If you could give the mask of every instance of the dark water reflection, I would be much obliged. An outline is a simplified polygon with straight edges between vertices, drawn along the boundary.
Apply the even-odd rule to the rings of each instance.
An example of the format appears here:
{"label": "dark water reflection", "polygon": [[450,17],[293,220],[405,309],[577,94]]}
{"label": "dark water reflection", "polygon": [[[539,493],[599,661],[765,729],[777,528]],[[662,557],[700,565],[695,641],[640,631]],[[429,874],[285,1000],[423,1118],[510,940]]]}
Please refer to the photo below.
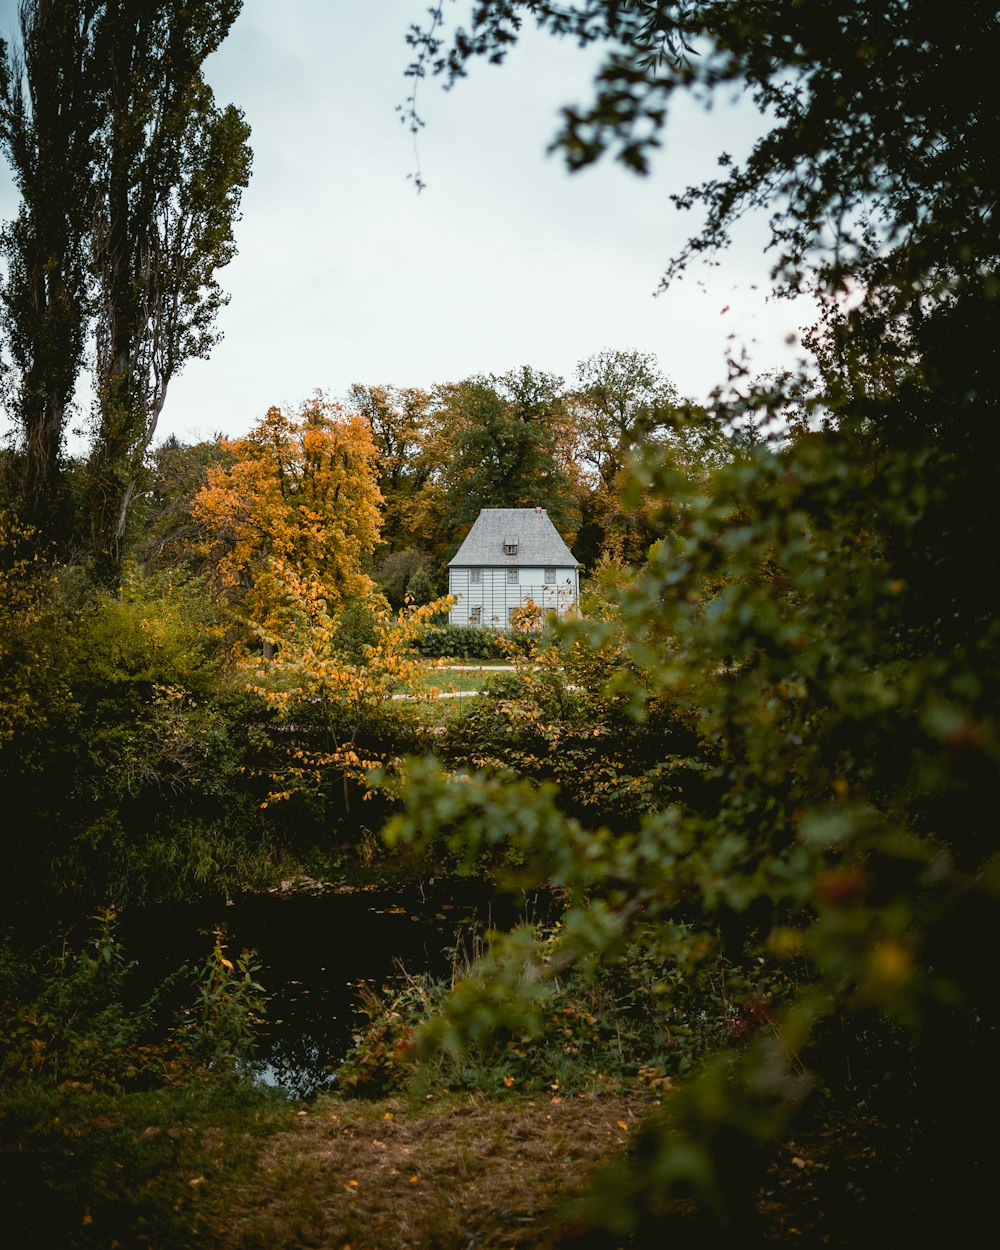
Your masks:
{"label": "dark water reflection", "polygon": [[147,987],[186,961],[203,958],[211,948],[211,929],[223,925],[231,958],[245,949],[255,950],[262,968],[257,977],[269,993],[266,1021],[260,1031],[258,1056],[263,1066],[263,1079],[297,1096],[309,1096],[336,1083],[336,1071],[360,1023],[358,983],[366,983],[378,989],[401,963],[409,973],[450,974],[456,943],[487,927],[507,928],[539,915],[539,898],[498,898],[484,882],[415,886],[402,891],[304,894],[268,894],[238,899],[232,905],[158,906],[123,917],[120,934],[128,955],[138,960],[138,974]]}

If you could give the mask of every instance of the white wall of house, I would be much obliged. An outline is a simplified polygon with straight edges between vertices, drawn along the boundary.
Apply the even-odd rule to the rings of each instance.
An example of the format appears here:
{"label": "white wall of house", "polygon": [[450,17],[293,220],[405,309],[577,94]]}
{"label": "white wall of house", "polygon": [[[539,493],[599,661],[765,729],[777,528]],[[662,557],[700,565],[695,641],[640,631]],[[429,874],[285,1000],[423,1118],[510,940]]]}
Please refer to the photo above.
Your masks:
{"label": "white wall of house", "polygon": [[504,567],[454,568],[449,569],[449,592],[456,600],[449,613],[449,623],[455,625],[478,625],[499,629],[507,628],[512,610],[531,601],[547,612],[554,610],[564,615],[576,605],[579,595],[578,572],[576,568],[563,566],[552,569]]}

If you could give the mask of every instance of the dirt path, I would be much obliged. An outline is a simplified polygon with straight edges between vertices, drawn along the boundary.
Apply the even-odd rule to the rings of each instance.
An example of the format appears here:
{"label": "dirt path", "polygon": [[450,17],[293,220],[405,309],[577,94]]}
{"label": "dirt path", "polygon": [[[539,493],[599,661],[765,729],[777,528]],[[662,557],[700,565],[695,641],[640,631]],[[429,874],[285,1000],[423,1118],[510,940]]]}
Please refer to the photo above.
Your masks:
{"label": "dirt path", "polygon": [[512,1099],[509,1109],[473,1095],[415,1106],[400,1099],[370,1104],[321,1100],[299,1115],[295,1129],[269,1140],[253,1192],[245,1195],[223,1244],[227,1248],[295,1246],[360,1250],[543,1247],[573,1231],[562,1225],[561,1204],[580,1190],[588,1172],[626,1143],[630,1132],[653,1106],[653,1096],[638,1089],[628,1096],[590,1094],[572,1098]]}

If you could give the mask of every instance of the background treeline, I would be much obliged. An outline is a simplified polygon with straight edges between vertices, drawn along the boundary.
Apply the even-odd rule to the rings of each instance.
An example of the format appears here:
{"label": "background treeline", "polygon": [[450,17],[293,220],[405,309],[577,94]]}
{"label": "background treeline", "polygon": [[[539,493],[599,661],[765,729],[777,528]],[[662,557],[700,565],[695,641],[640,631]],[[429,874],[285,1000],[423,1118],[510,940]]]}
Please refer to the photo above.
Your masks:
{"label": "background treeline", "polygon": [[[447,564],[482,507],[545,507],[587,572],[606,562],[621,565],[639,562],[652,542],[662,536],[646,500],[627,492],[629,462],[642,447],[660,446],[685,473],[698,478],[729,457],[753,432],[740,434],[684,404],[650,353],[610,349],[580,363],[573,383],[528,366],[500,375],[480,376],[424,389],[356,384],[337,409],[364,419],[372,438],[371,462],[381,500],[378,540],[365,553],[364,566],[395,608],[408,596],[421,603],[447,590]],[[195,563],[206,520],[201,504],[192,508],[210,467],[240,457],[240,446],[222,439],[186,446],[171,438],[152,451],[138,557],[161,568],[173,562]],[[318,412],[326,402],[319,396],[312,405]]]}

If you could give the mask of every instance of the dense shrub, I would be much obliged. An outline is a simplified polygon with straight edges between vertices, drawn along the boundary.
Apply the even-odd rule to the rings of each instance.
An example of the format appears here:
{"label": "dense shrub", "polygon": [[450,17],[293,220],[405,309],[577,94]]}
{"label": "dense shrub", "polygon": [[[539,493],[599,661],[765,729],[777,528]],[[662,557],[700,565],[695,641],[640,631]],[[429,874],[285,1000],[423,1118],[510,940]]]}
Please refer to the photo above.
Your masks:
{"label": "dense shrub", "polygon": [[[446,1016],[449,997],[471,1009],[478,1002],[488,1016],[496,999],[498,970],[479,938],[457,948],[451,981],[399,972],[377,992],[362,988],[361,1014],[367,1018],[337,1074],[341,1090],[375,1096],[406,1087],[412,1081],[450,1089],[553,1091],[569,1094],[635,1076],[654,1088],[668,1088],[674,1079],[690,1073],[721,1046],[748,1040],[758,1028],[767,1026],[770,1011],[788,992],[788,982],[752,971],[746,973],[719,958],[697,978],[672,959],[665,959],[650,932],[640,929],[626,948],[626,959],[596,967],[569,967],[557,978],[536,977],[534,993],[518,1017],[499,1029],[485,1029],[461,1048]],[[522,930],[503,945],[508,985],[532,961],[542,970],[558,959],[559,928],[552,930]],[[509,960],[512,948],[520,951],[521,962]]]}
{"label": "dense shrub", "polygon": [[337,616],[336,641],[338,647],[352,663],[358,663],[362,661],[366,647],[373,645],[376,638],[376,607],[371,601],[356,596],[345,602]]}
{"label": "dense shrub", "polygon": [[406,597],[408,601],[418,605],[426,604],[437,597],[434,586],[428,573],[422,568],[418,568],[409,579],[406,586]]}
{"label": "dense shrub", "polygon": [[193,587],[129,578],[118,597],[93,592],[71,571],[53,574],[37,587],[29,609],[4,612],[4,660],[0,673],[5,732],[0,735],[0,777],[10,832],[9,871],[1,888],[8,904],[62,895],[75,906],[238,890],[267,879],[277,839],[277,822],[263,819],[260,804],[267,789],[259,775],[270,748],[267,711],[228,673],[221,658],[211,608]]}
{"label": "dense shrub", "polygon": [[385,595],[393,609],[397,610],[403,607],[410,581],[419,570],[428,573],[434,560],[427,552],[411,549],[391,552],[379,565],[375,577],[378,588]]}
{"label": "dense shrub", "polygon": [[0,1081],[20,1076],[48,1085],[127,1090],[157,1087],[191,1079],[233,1079],[252,1065],[256,1030],[265,1002],[264,988],[254,979],[259,969],[248,951],[230,960],[220,931],[214,933],[212,950],[198,963],[179,967],[137,1003],[131,985],[135,968],[116,935],[114,913],[108,908],[95,918],[92,932],[81,941],[67,934],[49,949],[19,955],[12,944],[0,950]]}
{"label": "dense shrub", "polygon": [[550,652],[543,663],[530,663],[517,672],[489,677],[482,698],[471,703],[444,728],[435,749],[453,768],[512,773],[538,782],[549,781],[558,785],[562,810],[584,819],[601,820],[616,828],[683,795],[686,804],[706,806],[712,801],[714,765],[711,750],[700,741],[691,719],[668,698],[651,700],[639,725],[630,716],[631,700],[627,693],[606,693],[602,675],[581,671],[574,657]]}

